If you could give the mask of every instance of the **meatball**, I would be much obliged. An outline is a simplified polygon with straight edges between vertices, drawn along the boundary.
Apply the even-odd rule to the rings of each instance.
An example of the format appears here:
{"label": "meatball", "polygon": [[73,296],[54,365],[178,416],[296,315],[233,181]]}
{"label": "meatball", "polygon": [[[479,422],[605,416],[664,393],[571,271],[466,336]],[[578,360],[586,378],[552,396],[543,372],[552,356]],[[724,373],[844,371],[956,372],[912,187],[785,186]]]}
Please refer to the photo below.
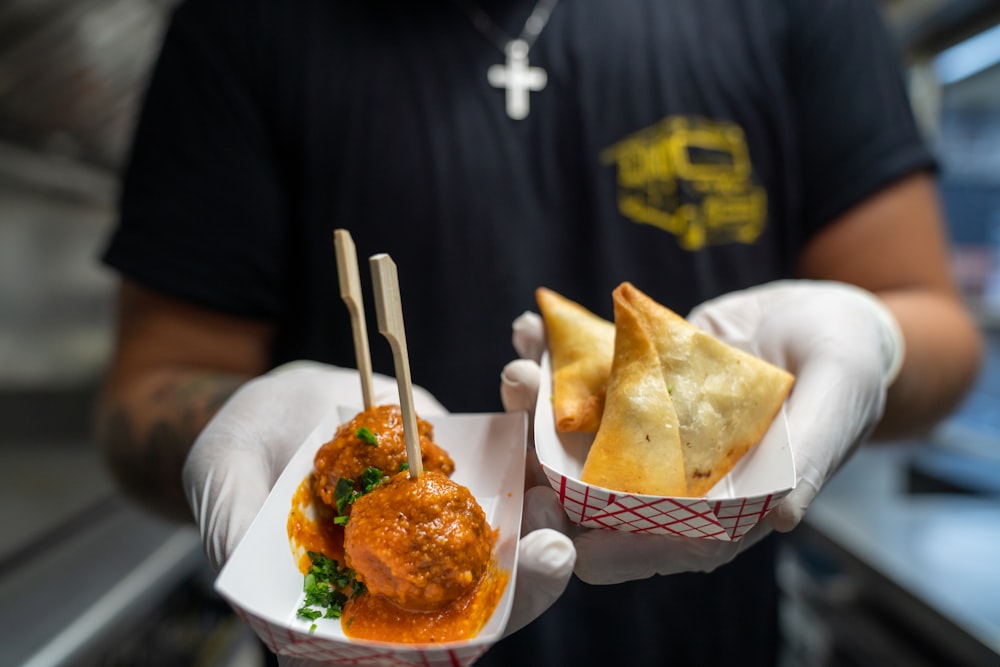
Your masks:
{"label": "meatball", "polygon": [[345,529],[345,547],[346,561],[371,594],[382,595],[406,610],[435,611],[453,601],[476,585],[488,567],[495,538],[484,512],[468,489],[437,472],[426,471],[417,479],[411,479],[407,473],[399,473],[373,492],[358,499]]}
{"label": "meatball", "polygon": [[[351,420],[338,428],[332,440],[321,446],[314,458],[313,489],[318,498],[329,507],[336,509],[335,492],[338,481],[342,478],[353,480],[357,491],[361,491],[358,482],[366,468],[373,467],[390,476],[398,472],[407,460],[404,435],[402,411],[398,405],[384,405],[373,407],[359,413]],[[417,418],[422,463],[425,470],[434,470],[450,476],[454,471],[454,463],[447,453],[433,441],[433,427],[428,421]]]}

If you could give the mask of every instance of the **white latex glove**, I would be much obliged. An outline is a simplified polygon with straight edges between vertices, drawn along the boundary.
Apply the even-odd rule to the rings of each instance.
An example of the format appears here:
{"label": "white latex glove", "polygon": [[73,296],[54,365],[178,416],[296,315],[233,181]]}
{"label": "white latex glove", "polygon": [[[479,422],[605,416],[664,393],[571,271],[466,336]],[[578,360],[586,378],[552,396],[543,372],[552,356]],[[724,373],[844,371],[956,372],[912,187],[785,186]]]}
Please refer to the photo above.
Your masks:
{"label": "white latex glove", "polygon": [[[577,552],[576,574],[588,583],[607,584],[685,571],[710,571],[726,563],[774,529],[787,532],[796,526],[820,489],[860,442],[870,434],[882,415],[887,390],[902,364],[904,349],[902,335],[892,315],[873,295],[856,287],[832,282],[781,281],[722,296],[698,306],[687,319],[736,347],[744,348],[796,374],[796,382],[785,409],[796,470],[796,486],[765,519],[738,542],[639,534],[604,530],[584,530],[564,522],[564,530],[573,537]],[[536,354],[545,335],[539,316],[528,312],[515,320],[513,336],[518,353]],[[517,376],[518,401],[525,403],[537,395],[537,366],[523,359],[509,363],[505,371]]]}
{"label": "white latex glove", "polygon": [[822,487],[859,444],[869,436],[883,415],[887,391],[902,367],[905,351],[903,336],[893,315],[873,294],[856,286],[833,282],[800,280],[775,282],[723,296],[696,307],[688,317],[691,322],[734,345],[748,350],[796,375],[796,381],[786,406],[789,435],[796,469],[796,488],[766,517],[778,531],[791,531],[799,522]]}
{"label": "white latex glove", "polygon": [[[287,364],[245,384],[230,398],[200,434],[188,455],[183,472],[184,488],[210,562],[217,569],[221,568],[244,535],[288,461],[318,422],[333,406],[360,404],[360,381],[357,371],[304,361]],[[562,594],[573,568],[572,547],[560,532],[541,530],[523,537],[519,545],[519,563],[515,601],[507,630],[508,634],[533,620]],[[373,385],[375,404],[399,403],[396,379],[375,374]],[[427,391],[414,385],[414,403],[417,413],[425,417],[446,414],[447,410]],[[526,503],[525,516],[531,513],[531,505]],[[282,664],[311,664],[303,661]]]}
{"label": "white latex glove", "polygon": [[[337,405],[360,405],[360,377],[356,371],[301,360],[287,364],[246,383],[233,394],[200,434],[187,457],[183,472],[184,488],[211,564],[220,569],[244,535],[287,463],[319,421]],[[374,404],[399,403],[396,380],[376,373],[373,382]],[[421,416],[441,415],[447,412],[433,396],[419,387],[414,387],[414,406]]]}

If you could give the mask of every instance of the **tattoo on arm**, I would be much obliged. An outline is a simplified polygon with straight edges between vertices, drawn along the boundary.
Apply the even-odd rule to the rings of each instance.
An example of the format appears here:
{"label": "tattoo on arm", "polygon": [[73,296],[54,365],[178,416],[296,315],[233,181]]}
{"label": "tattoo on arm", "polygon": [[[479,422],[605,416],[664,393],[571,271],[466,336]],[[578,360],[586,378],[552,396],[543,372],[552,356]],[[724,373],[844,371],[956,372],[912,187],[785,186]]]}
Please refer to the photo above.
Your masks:
{"label": "tattoo on arm", "polygon": [[187,454],[198,435],[211,418],[239,386],[249,378],[232,374],[173,371],[157,378],[152,388],[138,389],[126,399],[117,401],[107,409],[98,426],[98,437],[105,449],[109,464],[123,490],[161,515],[184,520],[191,519],[182,486],[181,473]]}

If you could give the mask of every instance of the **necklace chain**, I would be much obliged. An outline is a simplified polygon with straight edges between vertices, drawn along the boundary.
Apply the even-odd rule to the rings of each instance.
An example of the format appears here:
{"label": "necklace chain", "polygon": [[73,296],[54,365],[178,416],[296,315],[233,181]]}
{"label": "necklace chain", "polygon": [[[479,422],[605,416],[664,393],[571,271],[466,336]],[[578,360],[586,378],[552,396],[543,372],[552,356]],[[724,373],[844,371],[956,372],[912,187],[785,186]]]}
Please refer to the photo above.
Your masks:
{"label": "necklace chain", "polygon": [[517,38],[512,38],[496,24],[483,9],[469,0],[453,0],[466,13],[473,27],[505,55],[505,64],[492,65],[487,71],[487,80],[492,87],[505,89],[506,112],[511,119],[524,119],[529,113],[529,93],[543,90],[547,82],[547,74],[544,69],[530,66],[528,58],[530,49],[545,27],[558,0],[538,0]]}
{"label": "necklace chain", "polygon": [[503,53],[507,53],[512,43],[520,41],[526,54],[545,27],[558,0],[539,0],[526,21],[519,36],[515,39],[501,29],[481,7],[468,2],[458,2],[459,6],[464,10],[474,27]]}

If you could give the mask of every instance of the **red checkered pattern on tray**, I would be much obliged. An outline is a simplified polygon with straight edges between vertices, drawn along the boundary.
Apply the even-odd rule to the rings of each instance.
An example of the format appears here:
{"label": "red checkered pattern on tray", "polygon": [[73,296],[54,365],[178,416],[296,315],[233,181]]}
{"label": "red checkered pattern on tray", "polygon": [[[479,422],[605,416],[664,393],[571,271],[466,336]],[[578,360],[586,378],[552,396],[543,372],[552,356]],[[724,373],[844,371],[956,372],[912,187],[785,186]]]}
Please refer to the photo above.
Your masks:
{"label": "red checkered pattern on tray", "polygon": [[583,484],[545,467],[545,472],[553,488],[558,492],[561,504],[572,521],[584,526],[656,534],[668,534],[728,541],[739,539],[763,517],[785,493],[766,495],[748,498],[709,500],[702,498],[659,498],[609,492]]}
{"label": "red checkered pattern on tray", "polygon": [[293,657],[315,660],[336,661],[337,665],[404,667],[468,667],[488,649],[489,645],[466,646],[452,649],[436,648],[408,648],[378,647],[337,641],[281,627],[234,606],[235,610],[273,652]]}

